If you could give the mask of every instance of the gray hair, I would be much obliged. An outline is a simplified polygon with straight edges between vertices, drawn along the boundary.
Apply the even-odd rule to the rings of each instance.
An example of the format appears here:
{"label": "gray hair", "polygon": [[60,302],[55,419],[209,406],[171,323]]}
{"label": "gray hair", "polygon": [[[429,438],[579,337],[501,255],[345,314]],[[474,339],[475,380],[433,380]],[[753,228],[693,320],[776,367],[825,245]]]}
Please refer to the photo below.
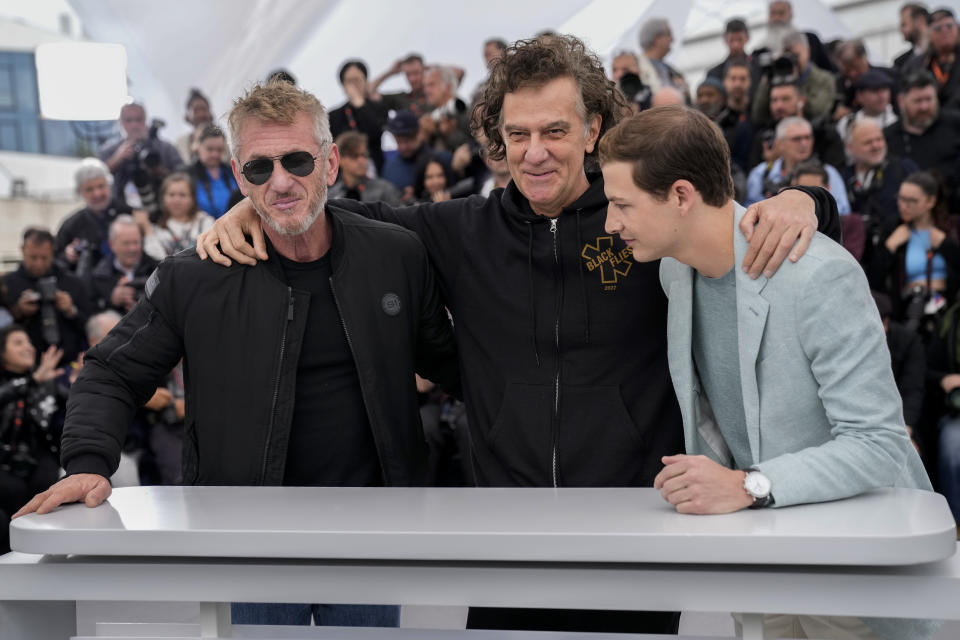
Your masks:
{"label": "gray hair", "polygon": [[669,33],[670,29],[669,22],[664,18],[655,17],[648,20],[642,25],[639,36],[639,40],[641,48],[646,50],[652,47],[657,37]]}
{"label": "gray hair", "polygon": [[785,137],[788,128],[798,125],[802,125],[812,132],[812,125],[804,118],[796,116],[783,118],[777,125],[774,139],[779,140]]}
{"label": "gray hair", "polygon": [[782,47],[786,50],[798,44],[809,51],[809,42],[805,34],[796,30],[791,30],[783,35],[782,42]]}
{"label": "gray hair", "polygon": [[859,129],[865,126],[871,126],[882,132],[883,128],[878,121],[870,117],[864,117],[860,118],[852,118],[852,122],[847,127],[843,138],[845,142],[849,144],[852,140],[855,132]]}
{"label": "gray hair", "polygon": [[113,176],[106,164],[95,157],[87,157],[81,161],[74,173],[76,188],[78,192],[89,181],[100,178],[105,179],[108,185],[112,185],[113,181]]}
{"label": "gray hair", "polygon": [[140,231],[140,227],[134,218],[128,214],[122,214],[115,217],[109,228],[109,240],[112,241],[115,237],[119,228],[125,226],[129,227],[131,226]]}
{"label": "gray hair", "polygon": [[430,68],[428,73],[435,72],[439,73],[443,83],[450,89],[451,93],[455,93],[458,87],[459,83],[456,73],[451,66],[446,66],[438,65]]}
{"label": "gray hair", "polygon": [[121,314],[111,309],[112,310],[106,310],[90,317],[85,325],[85,331],[88,343],[92,345],[99,342],[109,333],[110,329],[118,323],[122,318]]}

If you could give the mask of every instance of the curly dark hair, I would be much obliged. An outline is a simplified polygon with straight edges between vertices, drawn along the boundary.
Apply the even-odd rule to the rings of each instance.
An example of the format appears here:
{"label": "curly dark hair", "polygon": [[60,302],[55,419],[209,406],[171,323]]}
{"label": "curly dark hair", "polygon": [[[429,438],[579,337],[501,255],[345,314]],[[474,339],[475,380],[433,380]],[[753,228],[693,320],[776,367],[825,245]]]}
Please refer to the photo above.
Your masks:
{"label": "curly dark hair", "polygon": [[[585,123],[592,115],[601,115],[600,137],[630,111],[627,100],[614,83],[608,79],[599,58],[578,38],[568,35],[549,35],[527,40],[520,40],[509,46],[490,72],[488,80],[473,109],[473,125],[475,129],[482,129],[487,139],[489,155],[494,161],[505,157],[505,145],[502,134],[502,109],[505,95],[521,88],[541,86],[557,78],[571,77],[579,88],[578,110]],[[596,148],[585,156],[590,158],[596,154]]]}

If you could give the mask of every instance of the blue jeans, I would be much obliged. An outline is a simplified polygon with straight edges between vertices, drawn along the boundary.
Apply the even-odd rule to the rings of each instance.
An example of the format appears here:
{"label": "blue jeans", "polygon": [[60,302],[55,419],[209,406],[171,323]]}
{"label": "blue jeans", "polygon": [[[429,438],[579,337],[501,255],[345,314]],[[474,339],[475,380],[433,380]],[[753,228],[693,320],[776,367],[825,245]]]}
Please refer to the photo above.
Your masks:
{"label": "blue jeans", "polygon": [[264,603],[231,603],[231,615],[233,624],[270,625],[310,625],[312,617],[314,624],[321,626],[398,627],[400,619],[400,607],[396,605],[345,605]]}
{"label": "blue jeans", "polygon": [[946,498],[956,521],[960,524],[960,418],[948,417],[940,421],[939,452],[939,481],[941,492]]}

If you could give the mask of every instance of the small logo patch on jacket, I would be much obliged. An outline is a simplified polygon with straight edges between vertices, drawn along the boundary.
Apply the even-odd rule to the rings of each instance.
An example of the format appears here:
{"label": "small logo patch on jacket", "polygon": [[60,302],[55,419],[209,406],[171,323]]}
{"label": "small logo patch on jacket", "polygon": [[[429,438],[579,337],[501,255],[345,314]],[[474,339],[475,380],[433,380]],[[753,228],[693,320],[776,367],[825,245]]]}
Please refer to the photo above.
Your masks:
{"label": "small logo patch on jacket", "polygon": [[599,271],[600,278],[604,291],[614,291],[621,277],[627,277],[633,265],[633,258],[631,249],[625,245],[621,248],[616,247],[612,236],[604,236],[596,238],[596,244],[586,243],[581,253],[585,266],[589,272]]}
{"label": "small logo patch on jacket", "polygon": [[398,315],[401,311],[401,302],[400,297],[396,294],[391,292],[386,294],[382,297],[381,304],[383,310],[387,315],[394,316]]}

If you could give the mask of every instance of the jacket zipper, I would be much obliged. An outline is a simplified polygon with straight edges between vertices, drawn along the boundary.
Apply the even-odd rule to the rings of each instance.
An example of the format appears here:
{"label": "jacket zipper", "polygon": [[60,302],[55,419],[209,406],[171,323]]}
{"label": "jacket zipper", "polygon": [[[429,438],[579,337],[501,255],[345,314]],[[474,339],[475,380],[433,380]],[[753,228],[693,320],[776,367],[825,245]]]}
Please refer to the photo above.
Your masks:
{"label": "jacket zipper", "polygon": [[[353,343],[350,334],[343,316],[342,308],[337,295],[332,276],[329,278],[331,291],[344,333],[354,362],[357,367],[358,379],[361,388],[361,392],[370,422],[371,431],[375,430],[375,422],[370,414],[370,404],[367,399],[367,395],[364,389],[363,380],[360,374],[360,368],[356,365],[357,358]],[[389,479],[389,475],[386,464],[376,437],[376,433],[374,432],[374,440],[377,451],[385,486],[390,486]]]}
{"label": "jacket zipper", "polygon": [[[554,333],[557,362],[555,371],[554,386],[555,395],[552,416],[552,450],[551,454],[552,478],[554,488],[559,486],[558,452],[559,446],[559,418],[561,357],[559,336],[560,320],[560,313],[562,309],[563,287],[563,279],[559,277],[560,287],[560,302],[555,319]],[[553,237],[553,248],[556,268],[560,268],[558,241],[558,219],[554,218],[550,220],[550,231]]]}
{"label": "jacket zipper", "polygon": [[291,286],[287,286],[288,300],[287,322],[283,324],[279,355],[279,363],[271,406],[271,415],[266,438],[264,451],[262,459],[261,482],[265,482],[267,462],[272,434],[276,418],[277,405],[282,375],[288,324],[294,319],[294,299]]}

